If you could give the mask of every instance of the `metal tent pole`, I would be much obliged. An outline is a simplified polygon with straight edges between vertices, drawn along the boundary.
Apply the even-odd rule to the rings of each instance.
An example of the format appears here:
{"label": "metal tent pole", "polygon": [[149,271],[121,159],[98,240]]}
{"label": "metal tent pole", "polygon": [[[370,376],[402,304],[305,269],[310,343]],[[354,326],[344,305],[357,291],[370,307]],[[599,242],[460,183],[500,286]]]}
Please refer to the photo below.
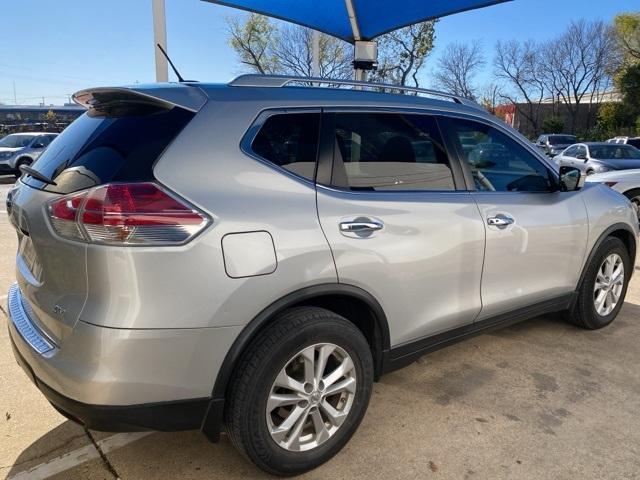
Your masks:
{"label": "metal tent pole", "polygon": [[164,50],[167,51],[166,21],[165,10],[165,0],[152,0],[153,25],[154,29],[154,47],[155,57],[156,79],[157,82],[168,82],[168,65],[166,57],[161,52],[156,45],[161,45]]}

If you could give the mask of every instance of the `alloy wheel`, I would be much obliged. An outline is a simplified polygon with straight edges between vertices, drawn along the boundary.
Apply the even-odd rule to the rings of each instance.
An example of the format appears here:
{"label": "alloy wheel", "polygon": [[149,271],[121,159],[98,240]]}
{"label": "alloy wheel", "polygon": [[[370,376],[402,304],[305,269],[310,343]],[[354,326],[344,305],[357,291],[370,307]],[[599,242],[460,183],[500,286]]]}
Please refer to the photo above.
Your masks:
{"label": "alloy wheel", "polygon": [[603,317],[609,315],[617,306],[621,296],[624,284],[625,277],[624,272],[624,264],[621,257],[616,253],[612,253],[606,257],[598,270],[594,287],[594,305],[598,314]]}
{"label": "alloy wheel", "polygon": [[328,343],[320,343],[305,348],[292,357],[281,370],[272,385],[266,407],[266,419],[270,435],[277,445],[289,451],[301,451],[310,450],[323,444],[337,432],[349,414],[355,397],[357,380],[355,367],[351,358],[345,350],[336,345]]}

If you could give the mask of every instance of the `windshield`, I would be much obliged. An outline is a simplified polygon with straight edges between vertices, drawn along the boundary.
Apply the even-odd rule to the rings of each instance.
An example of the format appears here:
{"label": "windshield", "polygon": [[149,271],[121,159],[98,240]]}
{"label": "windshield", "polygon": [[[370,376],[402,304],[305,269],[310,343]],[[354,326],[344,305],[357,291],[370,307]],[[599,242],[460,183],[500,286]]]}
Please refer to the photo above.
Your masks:
{"label": "windshield", "polygon": [[35,136],[31,135],[24,135],[12,134],[7,136],[0,140],[0,147],[11,148],[20,148],[28,146]]}
{"label": "windshield", "polygon": [[549,138],[549,144],[553,145],[568,144],[572,144],[577,142],[577,138],[575,136],[565,135],[551,135],[547,138]]}
{"label": "windshield", "polygon": [[591,157],[597,159],[640,159],[640,150],[630,145],[616,144],[612,144],[606,145],[591,146],[590,149]]}

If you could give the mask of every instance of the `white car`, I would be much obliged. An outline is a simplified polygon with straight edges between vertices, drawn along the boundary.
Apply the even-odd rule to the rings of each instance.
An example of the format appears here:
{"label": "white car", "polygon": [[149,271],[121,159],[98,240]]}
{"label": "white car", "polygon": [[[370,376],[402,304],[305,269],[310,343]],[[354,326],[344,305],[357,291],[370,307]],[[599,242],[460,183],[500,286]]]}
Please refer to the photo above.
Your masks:
{"label": "white car", "polygon": [[603,183],[615,190],[621,193],[631,200],[636,206],[640,208],[640,169],[632,169],[628,170],[616,170],[603,173],[599,173],[587,176],[586,182],[590,182]]}

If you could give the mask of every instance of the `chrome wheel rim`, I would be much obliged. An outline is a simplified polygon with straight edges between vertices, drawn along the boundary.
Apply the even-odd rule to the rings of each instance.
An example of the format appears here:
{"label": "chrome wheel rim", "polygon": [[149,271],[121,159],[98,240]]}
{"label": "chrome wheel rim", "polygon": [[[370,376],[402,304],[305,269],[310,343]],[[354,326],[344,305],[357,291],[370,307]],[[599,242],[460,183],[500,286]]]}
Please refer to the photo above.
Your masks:
{"label": "chrome wheel rim", "polygon": [[357,380],[355,367],[351,358],[345,350],[331,343],[320,343],[305,348],[292,357],[281,370],[272,385],[266,407],[266,420],[270,435],[277,445],[289,451],[304,451],[318,447],[334,435],[345,421],[351,409],[355,396]]}
{"label": "chrome wheel rim", "polygon": [[594,287],[594,305],[597,312],[600,316],[608,316],[617,306],[621,296],[624,284],[624,265],[622,259],[619,255],[614,253],[607,256],[598,270]]}

